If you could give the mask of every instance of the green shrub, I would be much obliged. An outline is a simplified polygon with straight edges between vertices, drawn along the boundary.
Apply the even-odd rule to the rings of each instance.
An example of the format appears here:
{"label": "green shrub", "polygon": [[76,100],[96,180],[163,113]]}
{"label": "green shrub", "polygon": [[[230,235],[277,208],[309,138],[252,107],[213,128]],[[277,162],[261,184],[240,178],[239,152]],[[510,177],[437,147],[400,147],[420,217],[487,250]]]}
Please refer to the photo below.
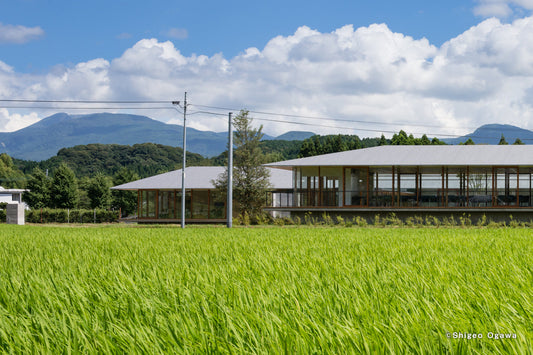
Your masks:
{"label": "green shrub", "polygon": [[314,222],[315,222],[313,217],[312,217],[310,212],[306,212],[304,218],[306,224],[309,225],[309,226],[314,224]]}
{"label": "green shrub", "polygon": [[330,226],[334,225],[334,223],[332,217],[328,214],[324,212],[322,216],[322,220],[323,224]]}
{"label": "green shrub", "polygon": [[[464,212],[460,218],[459,217],[460,223],[460,224],[462,227],[471,226],[472,224],[472,222],[470,218],[471,215],[469,213],[468,217]],[[511,218],[512,220],[512,216],[510,216]]]}
{"label": "green shrub", "polygon": [[294,216],[293,219],[293,224],[300,226],[301,224],[301,218],[298,216]]}
{"label": "green shrub", "polygon": [[399,218],[397,217],[395,213],[391,212],[387,218],[386,219],[386,224],[396,226],[401,226],[403,225],[403,221]]}
{"label": "green shrub", "polygon": [[254,220],[255,224],[260,225],[267,225],[273,222],[273,220],[274,220],[270,214],[263,212],[263,213],[256,215]]}
{"label": "green shrub", "polygon": [[285,220],[282,218],[275,218],[274,220],[274,224],[278,226],[284,226],[285,224]]}
{"label": "green shrub", "polygon": [[368,224],[365,218],[361,217],[362,216],[357,216],[355,220],[355,223],[360,227],[367,227],[368,225]]}
{"label": "green shrub", "polygon": [[111,223],[118,222],[119,214],[119,211],[98,210],[84,210],[74,209],[70,210],[64,209],[51,209],[45,208],[43,209],[35,209],[27,211],[26,210],[25,217],[26,222],[31,223]]}

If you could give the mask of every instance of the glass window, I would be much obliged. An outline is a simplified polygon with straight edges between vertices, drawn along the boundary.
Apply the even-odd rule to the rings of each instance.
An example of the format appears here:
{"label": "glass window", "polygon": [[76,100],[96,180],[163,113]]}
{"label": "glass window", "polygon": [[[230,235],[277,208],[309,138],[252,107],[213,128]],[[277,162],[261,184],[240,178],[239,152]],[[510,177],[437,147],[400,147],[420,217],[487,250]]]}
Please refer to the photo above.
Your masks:
{"label": "glass window", "polygon": [[207,219],[208,217],[209,201],[209,197],[208,190],[195,190],[192,195],[192,213],[193,211],[192,218],[195,219]]}
{"label": "glass window", "polygon": [[477,168],[473,169],[471,168],[469,173],[468,180],[468,207],[488,207],[492,206],[492,173],[491,168]]}
{"label": "glass window", "polygon": [[418,182],[420,187],[419,196],[419,207],[438,207],[443,193],[442,188],[442,179],[441,168],[435,168],[433,169],[427,169],[421,171],[418,178],[419,180]]}
{"label": "glass window", "polygon": [[225,211],[226,205],[226,196],[215,190],[210,190],[210,195],[209,218],[212,219],[223,219],[226,215]]}
{"label": "glass window", "polygon": [[321,206],[342,206],[341,192],[342,180],[342,168],[338,167],[324,167],[320,169],[320,173],[322,181],[322,197]]}
{"label": "glass window", "polygon": [[[191,194],[190,190],[186,190],[185,205],[185,217],[186,219],[191,218]],[[177,219],[181,219],[181,208],[182,204],[181,195],[181,190],[177,191],[176,192],[175,204],[176,213],[176,217]]]}
{"label": "glass window", "polygon": [[175,213],[174,215],[175,210],[174,191],[159,191],[159,218],[164,219],[168,219],[175,218]]}
{"label": "glass window", "polygon": [[517,170],[514,168],[496,168],[495,171],[495,178],[496,192],[495,190],[496,205],[501,206],[517,206],[517,199],[518,177]]}
{"label": "glass window", "polygon": [[299,174],[296,174],[300,177],[297,182],[297,206],[318,206],[319,202],[319,171],[318,167],[302,167]]}
{"label": "glass window", "polygon": [[142,218],[148,217],[148,210],[147,191],[145,190],[141,190],[139,191],[140,197],[140,207],[139,216]]}
{"label": "glass window", "polygon": [[157,191],[153,190],[141,190],[140,193],[141,198],[140,217],[143,218],[156,218],[156,201]]}
{"label": "glass window", "polygon": [[[392,205],[393,179],[392,168],[374,168],[369,170],[370,180],[368,185],[371,189],[370,193],[369,204],[370,206],[387,207]],[[348,191],[349,188],[348,181],[346,187]]]}
{"label": "glass window", "polygon": [[367,206],[367,197],[369,184],[368,175],[368,168],[345,168],[345,205],[354,206]]}
{"label": "glass window", "polygon": [[147,196],[148,204],[148,217],[153,218],[157,217],[156,216],[156,201],[157,191],[152,191],[154,190],[150,191],[147,191],[148,198]]}
{"label": "glass window", "polygon": [[416,185],[418,181],[416,172],[403,172],[399,169],[397,179],[398,186],[397,193],[397,206],[404,207],[412,207],[416,206],[418,202],[417,189]]}

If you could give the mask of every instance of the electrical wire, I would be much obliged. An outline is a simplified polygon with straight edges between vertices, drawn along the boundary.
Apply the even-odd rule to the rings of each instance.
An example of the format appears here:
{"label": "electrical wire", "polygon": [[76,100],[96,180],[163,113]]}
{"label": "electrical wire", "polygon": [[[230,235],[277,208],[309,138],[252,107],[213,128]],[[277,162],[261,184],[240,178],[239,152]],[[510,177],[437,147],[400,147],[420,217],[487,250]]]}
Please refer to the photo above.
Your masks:
{"label": "electrical wire", "polygon": [[[386,130],[370,129],[366,129],[350,127],[346,127],[326,125],[309,123],[297,122],[281,120],[267,119],[263,118],[251,117],[250,118],[263,121],[275,122],[291,124],[300,125],[333,128],[344,129],[358,131],[364,131],[382,133],[391,133],[395,134],[398,131]],[[451,137],[462,137],[464,136],[456,135],[442,134],[438,134],[438,136]],[[411,134],[419,134],[434,135],[431,133],[418,133],[414,132]]]}
{"label": "electrical wire", "polygon": [[[390,133],[395,134],[398,132],[391,130],[369,129],[349,127],[335,126],[320,124],[300,122],[293,121],[270,119],[257,117],[248,117],[254,120],[289,124],[320,127],[333,128],[350,130],[359,131],[364,131],[382,133]],[[425,133],[411,132],[411,134],[431,136],[447,137],[454,138],[467,137],[471,138],[494,139],[498,139],[495,137],[487,137],[471,135],[461,135]],[[225,116],[227,115],[223,114],[205,111],[197,111],[194,113],[201,113],[213,115]],[[202,106],[200,105],[190,104],[196,106]],[[528,138],[523,140],[529,140]]]}
{"label": "electrical wire", "polygon": [[[390,123],[374,121],[342,119],[338,118],[310,116],[260,111],[248,111],[256,114],[318,120],[325,121],[323,120],[342,122],[367,124],[391,126],[409,126],[414,127],[441,128],[441,126],[409,123]],[[133,103],[137,104],[158,103],[173,103],[174,101],[170,101],[157,100],[153,101],[145,100],[124,100],[120,101],[90,100],[42,100],[20,99],[0,99],[0,102],[42,103]],[[85,107],[81,108],[77,107],[44,107],[34,106],[30,107],[22,106],[1,106],[4,108],[23,108],[46,109],[64,109],[87,110],[122,109],[140,109],[144,110],[157,109],[171,109],[164,107],[150,107],[146,108],[128,107]],[[239,111],[239,109],[196,104],[188,104],[188,106],[193,106],[230,111]],[[394,133],[397,131],[383,130],[361,129],[353,129],[356,130],[374,132]],[[202,113],[211,115],[215,115],[216,113],[205,111],[197,111],[197,113]],[[308,123],[307,125],[321,127],[332,127],[328,125],[320,125]],[[440,136],[446,136],[461,137],[458,135],[437,134]],[[272,122],[290,123],[287,121],[277,121],[273,120]],[[352,129],[354,128],[334,127],[344,129]],[[267,119],[256,119],[267,121]],[[294,124],[301,124],[299,123],[291,122]],[[468,129],[470,127],[463,127]]]}
{"label": "electrical wire", "polygon": [[172,104],[173,101],[169,100],[44,100],[22,99],[0,99],[0,102],[9,102],[32,103],[90,103],[107,104],[105,103],[122,104],[120,103],[127,104],[161,104],[165,103]]}
{"label": "electrical wire", "polygon": [[[291,114],[278,113],[274,112],[259,111],[247,110],[248,112],[257,114],[274,116],[278,116],[296,118],[310,119],[315,120],[322,120],[343,122],[356,123],[369,124],[378,125],[411,126],[419,127],[436,128],[442,128],[442,126],[414,123],[405,122],[393,123],[381,122],[377,121],[359,120],[336,118],[328,117],[310,116]],[[235,109],[220,107],[203,105],[195,104],[190,105],[201,107],[224,110],[231,111],[240,111],[239,109]],[[463,127],[466,129],[476,129],[473,127]]]}
{"label": "electrical wire", "polygon": [[55,110],[115,110],[167,110],[178,109],[172,106],[168,107],[123,107],[125,106],[117,107],[108,107],[110,106],[102,107],[79,107],[45,106],[8,106],[0,105],[0,108],[7,108],[14,109],[12,108],[32,109]]}

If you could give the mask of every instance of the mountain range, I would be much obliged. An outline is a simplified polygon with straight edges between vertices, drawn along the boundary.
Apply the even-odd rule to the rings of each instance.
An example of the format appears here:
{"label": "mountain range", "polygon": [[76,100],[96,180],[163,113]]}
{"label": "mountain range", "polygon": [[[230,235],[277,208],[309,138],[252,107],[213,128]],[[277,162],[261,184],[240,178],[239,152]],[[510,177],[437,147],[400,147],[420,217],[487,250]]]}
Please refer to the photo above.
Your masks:
{"label": "mountain range", "polygon": [[[43,119],[32,125],[14,132],[0,132],[0,153],[8,153],[11,157],[25,160],[40,161],[55,156],[58,151],[63,148],[96,143],[108,144],[133,145],[143,143],[153,143],[177,147],[182,147],[183,126],[164,123],[145,116],[122,114],[100,113],[85,115],[70,115],[66,113],[59,113]],[[510,125],[494,124],[489,124],[480,127],[470,134],[457,138],[446,138],[440,139],[448,144],[459,144],[470,138],[477,144],[498,144],[502,134],[510,145],[518,138],[525,144],[533,144],[533,131]],[[214,157],[226,150],[227,140],[227,132],[202,131],[192,128],[187,128],[187,151],[200,154],[205,157]],[[263,140],[303,140],[314,135],[314,132],[300,131],[291,131],[276,137],[264,135]]]}
{"label": "mountain range", "polygon": [[[86,115],[70,115],[66,113],[59,113],[43,119],[32,125],[14,132],[0,132],[0,153],[6,153],[15,158],[27,160],[40,161],[52,157],[62,148],[94,143],[130,145],[142,143],[153,143],[181,147],[183,140],[183,126],[163,123],[145,116],[122,114],[99,113]],[[226,150],[227,140],[227,132],[200,131],[193,128],[187,128],[187,150],[209,158],[215,156]],[[310,132],[291,131],[277,137],[265,135],[263,139],[287,140],[302,140],[315,134]]]}

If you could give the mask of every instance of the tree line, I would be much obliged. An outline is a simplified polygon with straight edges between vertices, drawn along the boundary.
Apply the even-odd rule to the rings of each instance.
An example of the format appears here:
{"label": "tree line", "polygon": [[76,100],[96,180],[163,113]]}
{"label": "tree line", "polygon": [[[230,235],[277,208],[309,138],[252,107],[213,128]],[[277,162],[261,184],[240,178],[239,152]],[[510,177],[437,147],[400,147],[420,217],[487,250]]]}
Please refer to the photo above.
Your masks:
{"label": "tree line", "polygon": [[124,216],[136,212],[137,200],[137,193],[130,191],[110,191],[111,187],[139,179],[138,175],[126,168],[120,169],[115,176],[110,177],[98,172],[93,178],[86,177],[78,179],[71,168],[62,162],[54,172],[53,176],[49,176],[39,168],[35,168],[27,181],[26,187],[29,191],[23,193],[23,200],[33,209],[45,208],[68,209],[108,209],[121,210]]}
{"label": "tree line", "polygon": [[[472,139],[470,136],[465,142],[459,144],[462,145],[475,145],[475,143]],[[505,138],[503,133],[500,139],[498,145],[507,145],[509,144]],[[520,138],[516,138],[513,144],[514,145],[524,145],[526,144],[522,142]]]}
{"label": "tree line", "polygon": [[430,140],[425,134],[419,138],[415,138],[412,134],[408,136],[405,131],[401,130],[398,134],[394,134],[392,138],[388,139],[382,134],[380,138],[365,138],[361,139],[356,135],[333,135],[321,136],[315,135],[303,141],[298,156],[299,158],[318,155],[371,147],[387,145],[442,145],[447,144],[436,137]]}

